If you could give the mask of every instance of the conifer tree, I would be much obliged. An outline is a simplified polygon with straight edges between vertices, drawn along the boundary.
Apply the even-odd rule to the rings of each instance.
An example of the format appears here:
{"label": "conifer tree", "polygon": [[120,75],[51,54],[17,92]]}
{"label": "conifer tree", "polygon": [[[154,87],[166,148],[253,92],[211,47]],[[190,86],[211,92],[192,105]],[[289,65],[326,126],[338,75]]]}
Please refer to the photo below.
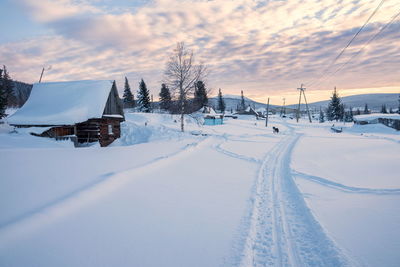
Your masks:
{"label": "conifer tree", "polygon": [[335,120],[337,121],[343,118],[344,112],[343,113],[344,107],[341,106],[341,100],[337,92],[336,87],[335,87],[332,95],[331,100],[328,106],[327,113],[327,118],[330,120]]}
{"label": "conifer tree", "polygon": [[345,106],[342,102],[342,104],[340,104],[339,109],[339,120],[341,121],[345,121],[345,114],[346,116],[345,110]]}
{"label": "conifer tree", "polygon": [[205,85],[203,81],[196,81],[195,84],[194,99],[193,101],[195,106],[195,110],[197,110],[205,105],[207,105],[208,101],[207,92]]}
{"label": "conifer tree", "polygon": [[240,106],[240,110],[243,111],[246,109],[245,101],[243,93],[243,90],[241,90],[241,99]]}
{"label": "conifer tree", "polygon": [[0,119],[4,117],[5,117],[5,113],[7,106],[6,96],[3,85],[3,80],[2,69],[0,69]]}
{"label": "conifer tree", "polygon": [[370,114],[370,112],[368,108],[368,104],[366,102],[364,110],[364,114]]}
{"label": "conifer tree", "polygon": [[123,99],[124,107],[127,108],[133,108],[135,105],[134,96],[131,91],[131,90],[127,77],[125,77],[125,83],[124,88]]}
{"label": "conifer tree", "polygon": [[321,106],[320,109],[319,122],[321,123],[325,122],[325,120],[324,111],[323,113]]}
{"label": "conifer tree", "polygon": [[352,108],[351,106],[348,112],[345,112],[345,121],[348,122],[352,122],[353,120],[353,113]]}
{"label": "conifer tree", "polygon": [[140,84],[139,82],[138,100],[138,104],[140,111],[145,112],[147,113],[151,111],[150,94],[145,83],[143,79],[142,78]]}
{"label": "conifer tree", "polygon": [[391,106],[389,109],[389,113],[392,114],[395,112],[393,110]]}
{"label": "conifer tree", "polygon": [[350,107],[349,116],[350,121],[353,121],[354,120],[354,116],[353,112],[352,107]]}
{"label": "conifer tree", "polygon": [[388,113],[387,110],[386,106],[384,103],[381,108],[381,113],[385,113],[384,114]]}
{"label": "conifer tree", "polygon": [[13,90],[14,85],[9,75],[5,65],[3,65],[2,79],[2,83],[5,101],[6,101],[6,106],[12,106],[16,105],[16,99]]}
{"label": "conifer tree", "polygon": [[225,112],[226,106],[223,98],[222,95],[221,89],[219,89],[218,98],[218,110],[219,110],[223,113]]}
{"label": "conifer tree", "polygon": [[159,94],[160,98],[159,97],[160,103],[160,108],[167,111],[170,110],[172,103],[172,99],[171,94],[169,89],[165,83],[164,82],[161,86],[161,90]]}
{"label": "conifer tree", "polygon": [[399,97],[398,101],[399,103],[397,113],[400,114],[400,95],[399,93]]}
{"label": "conifer tree", "polygon": [[356,115],[361,115],[361,112],[359,108],[357,108],[356,113]]}

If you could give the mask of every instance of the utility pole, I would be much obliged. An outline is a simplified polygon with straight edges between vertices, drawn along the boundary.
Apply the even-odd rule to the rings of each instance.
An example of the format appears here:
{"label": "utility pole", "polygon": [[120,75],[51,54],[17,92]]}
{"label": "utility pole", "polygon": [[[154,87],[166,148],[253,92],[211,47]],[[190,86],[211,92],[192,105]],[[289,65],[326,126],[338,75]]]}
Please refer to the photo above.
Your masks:
{"label": "utility pole", "polygon": [[[39,81],[40,84],[45,70],[45,67],[43,67],[42,70]],[[51,70],[51,66],[52,68],[51,64],[50,66],[48,66],[46,70]]]}
{"label": "utility pole", "polygon": [[301,97],[302,93],[301,95],[303,89],[302,87],[303,83],[301,86],[301,88],[296,88],[300,90],[299,101],[297,112],[296,119],[298,123],[300,116],[300,109]]}
{"label": "utility pole", "polygon": [[312,122],[310,112],[308,106],[308,105],[305,94],[305,89],[307,89],[303,87],[303,85],[302,83],[300,88],[296,88],[300,91],[299,103],[298,105],[297,118],[297,122],[298,122],[300,115],[300,111],[301,95],[303,94],[305,100],[307,113],[308,113],[309,121],[311,124]]}
{"label": "utility pole", "polygon": [[43,66],[42,70],[39,81],[39,83],[41,83],[42,77],[45,69]]}
{"label": "utility pole", "polygon": [[267,127],[268,126],[268,122],[269,110],[269,97],[268,99],[267,105],[266,116],[266,122],[265,126]]}
{"label": "utility pole", "polygon": [[312,122],[312,121],[311,117],[310,112],[306,98],[304,90],[307,88],[305,88],[301,91],[303,91],[303,95],[305,100],[307,113],[308,113],[309,121],[311,124]]}

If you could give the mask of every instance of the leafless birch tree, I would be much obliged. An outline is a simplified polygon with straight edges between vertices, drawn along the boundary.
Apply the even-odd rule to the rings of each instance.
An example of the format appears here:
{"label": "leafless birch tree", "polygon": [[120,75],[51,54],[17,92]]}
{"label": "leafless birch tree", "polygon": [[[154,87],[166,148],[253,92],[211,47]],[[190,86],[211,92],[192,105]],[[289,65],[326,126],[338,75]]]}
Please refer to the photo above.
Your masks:
{"label": "leafless birch tree", "polygon": [[166,68],[164,73],[165,81],[173,91],[179,106],[180,106],[181,124],[181,131],[184,132],[184,123],[185,103],[187,100],[189,94],[194,90],[195,82],[196,82],[204,78],[205,74],[205,68],[203,64],[196,65],[194,61],[193,51],[188,49],[183,42],[179,42],[173,52],[166,65]]}

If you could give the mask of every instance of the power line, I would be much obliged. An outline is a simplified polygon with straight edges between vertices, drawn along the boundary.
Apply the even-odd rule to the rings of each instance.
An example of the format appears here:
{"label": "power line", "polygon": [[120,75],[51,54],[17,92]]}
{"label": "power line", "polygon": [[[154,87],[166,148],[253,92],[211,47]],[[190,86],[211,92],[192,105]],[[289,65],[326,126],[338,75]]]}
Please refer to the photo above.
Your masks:
{"label": "power line", "polygon": [[367,46],[374,40],[375,40],[377,36],[381,34],[385,29],[391,25],[400,14],[400,12],[399,12],[394,16],[393,16],[391,20],[386,24],[371,38],[367,41],[362,48],[347,61],[340,66],[332,75],[336,74],[339,71],[345,66],[354,58],[360,54],[364,49]]}
{"label": "power line", "polygon": [[[385,25],[381,27],[379,31],[368,40],[358,51],[349,58],[346,62],[341,65],[333,72],[328,75],[327,80],[341,70],[356,57],[373,41],[388,27],[391,26],[396,19],[396,18],[400,16],[400,11],[392,17],[390,21],[385,24]],[[318,83],[314,85],[317,86],[322,83],[325,79],[321,81]]]}
{"label": "power line", "polygon": [[377,12],[384,2],[386,0],[381,0],[381,1],[367,20],[359,29],[349,42],[347,44],[335,58],[324,70],[319,78],[309,83],[308,86],[311,86],[320,80],[326,75],[328,70],[332,65],[336,63],[336,62],[342,55],[345,51],[351,44],[354,40],[365,27],[369,22],[371,19]]}

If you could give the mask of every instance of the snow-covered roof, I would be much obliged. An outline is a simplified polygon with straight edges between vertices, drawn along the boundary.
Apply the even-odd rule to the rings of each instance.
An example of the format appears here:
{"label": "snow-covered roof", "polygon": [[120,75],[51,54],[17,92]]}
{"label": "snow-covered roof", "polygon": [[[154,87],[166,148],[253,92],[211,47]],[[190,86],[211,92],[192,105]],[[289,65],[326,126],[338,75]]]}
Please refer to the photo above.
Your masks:
{"label": "snow-covered roof", "polygon": [[217,114],[213,108],[209,106],[204,106],[202,109],[202,113],[210,114],[211,115],[215,115]]}
{"label": "snow-covered roof", "polygon": [[376,120],[380,118],[393,119],[400,120],[400,114],[391,114],[377,113],[373,113],[375,114],[370,114],[358,115],[354,116],[354,120],[357,121],[369,121]]}
{"label": "snow-covered roof", "polygon": [[92,118],[101,118],[103,114],[108,97],[112,87],[113,81],[107,80],[85,80],[83,81],[55,82],[39,83],[34,84],[29,98],[23,106],[11,116],[7,120],[9,124],[18,125],[68,125],[86,121]]}

